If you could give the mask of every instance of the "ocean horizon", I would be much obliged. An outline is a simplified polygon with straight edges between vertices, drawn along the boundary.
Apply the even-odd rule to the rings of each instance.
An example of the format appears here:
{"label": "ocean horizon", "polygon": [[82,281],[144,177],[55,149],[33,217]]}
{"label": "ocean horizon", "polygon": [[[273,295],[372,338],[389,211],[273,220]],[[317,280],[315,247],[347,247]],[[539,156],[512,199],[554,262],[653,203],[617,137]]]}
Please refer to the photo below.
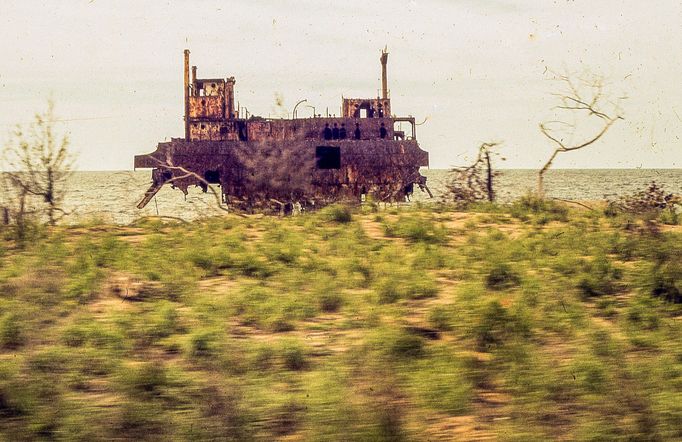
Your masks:
{"label": "ocean horizon", "polygon": [[[198,187],[190,188],[187,196],[178,190],[165,186],[143,210],[137,209],[136,205],[143,196],[151,181],[151,170],[140,170],[98,171],[76,171],[70,179],[64,205],[71,214],[64,222],[77,222],[95,217],[116,224],[128,224],[141,217],[148,216],[171,216],[189,220],[224,213],[217,207],[213,194],[204,194]],[[654,180],[668,192],[682,194],[682,169],[550,169],[544,178],[547,197],[571,200],[610,200],[644,189]],[[497,201],[504,203],[512,201],[535,189],[537,181],[537,169],[499,169],[500,175],[494,179],[494,187]],[[449,169],[424,169],[421,173],[427,177],[427,183],[434,196],[433,200],[417,188],[410,201],[427,203],[440,200],[445,188]]]}

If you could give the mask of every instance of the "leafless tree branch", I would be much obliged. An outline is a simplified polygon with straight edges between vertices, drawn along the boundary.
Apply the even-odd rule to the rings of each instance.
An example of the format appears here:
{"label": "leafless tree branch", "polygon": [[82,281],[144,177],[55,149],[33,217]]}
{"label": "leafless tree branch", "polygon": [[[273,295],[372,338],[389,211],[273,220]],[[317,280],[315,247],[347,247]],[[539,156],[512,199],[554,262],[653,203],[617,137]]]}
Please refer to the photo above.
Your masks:
{"label": "leafless tree branch", "polygon": [[[623,118],[620,101],[626,97],[620,97],[615,101],[608,99],[604,92],[604,79],[600,76],[590,74],[586,77],[575,76],[567,72],[559,75],[555,74],[555,79],[564,86],[563,91],[551,94],[561,102],[552,109],[562,112],[564,116],[557,119],[540,123],[539,128],[542,134],[556,146],[549,158],[538,173],[538,196],[544,196],[544,176],[559,153],[578,150],[593,144],[603,137],[615,122]],[[583,137],[583,142],[571,143],[565,140],[572,140],[583,127],[565,120],[576,117],[576,112],[586,112],[588,118],[593,117],[601,121],[601,125],[592,136]],[[562,136],[559,131],[556,125],[562,125],[564,131]]]}
{"label": "leafless tree branch", "polygon": [[8,142],[2,149],[2,167],[7,190],[15,195],[13,208],[15,219],[29,215],[28,204],[41,206],[49,224],[53,225],[69,213],[62,208],[67,182],[73,172],[74,156],[69,150],[69,140],[66,134],[61,135],[56,132],[55,127],[54,103],[50,99],[44,112],[35,114],[33,122],[26,126],[17,125],[11,133]]}

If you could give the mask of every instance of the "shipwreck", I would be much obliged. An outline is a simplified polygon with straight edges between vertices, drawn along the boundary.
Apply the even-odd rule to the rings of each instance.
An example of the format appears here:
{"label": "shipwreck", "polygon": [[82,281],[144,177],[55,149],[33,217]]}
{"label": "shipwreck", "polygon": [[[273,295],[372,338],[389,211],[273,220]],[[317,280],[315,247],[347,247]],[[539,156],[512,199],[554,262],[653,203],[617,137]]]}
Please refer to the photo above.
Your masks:
{"label": "shipwreck", "polygon": [[160,143],[153,153],[135,156],[134,168],[152,168],[152,183],[137,207],[142,209],[165,184],[181,190],[186,194],[190,186],[199,186],[205,192],[215,184],[220,186],[222,202],[230,206],[248,210],[269,207],[274,202],[280,205],[321,205],[340,200],[359,200],[370,197],[377,201],[396,202],[409,198],[416,186],[428,192],[425,178],[418,169],[429,165],[428,153],[420,148],[416,138],[415,118],[411,116],[400,117],[392,114],[387,81],[388,51],[381,52],[382,82],[381,96],[374,98],[342,98],[340,116],[314,114],[306,118],[297,118],[295,106],[292,118],[282,119],[264,118],[247,114],[248,110],[235,104],[235,77],[203,79],[197,78],[197,67],[192,65],[190,78],[189,50],[184,50],[184,137]]}

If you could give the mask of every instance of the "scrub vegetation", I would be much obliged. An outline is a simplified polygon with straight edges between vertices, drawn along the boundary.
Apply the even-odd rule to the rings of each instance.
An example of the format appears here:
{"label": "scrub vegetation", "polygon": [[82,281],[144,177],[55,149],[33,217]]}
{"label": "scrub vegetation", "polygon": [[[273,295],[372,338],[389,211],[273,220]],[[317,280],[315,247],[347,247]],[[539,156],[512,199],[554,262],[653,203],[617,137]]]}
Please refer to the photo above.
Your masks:
{"label": "scrub vegetation", "polygon": [[462,213],[447,206],[350,209],[339,205],[296,217],[216,217],[187,224],[145,219],[131,226],[107,226],[95,221],[75,226],[38,226],[19,246],[9,226],[0,245],[0,439],[110,440],[115,439],[188,440],[562,440],[681,440],[682,429],[682,228],[621,210],[590,210],[527,197],[509,206],[475,203]]}

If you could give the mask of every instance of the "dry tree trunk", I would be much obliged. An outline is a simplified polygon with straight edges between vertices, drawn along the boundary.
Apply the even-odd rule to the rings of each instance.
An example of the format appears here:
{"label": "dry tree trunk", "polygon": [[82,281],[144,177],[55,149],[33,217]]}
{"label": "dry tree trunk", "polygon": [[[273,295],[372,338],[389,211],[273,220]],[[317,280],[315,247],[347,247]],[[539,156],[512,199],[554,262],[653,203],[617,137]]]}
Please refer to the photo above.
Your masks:
{"label": "dry tree trunk", "polygon": [[[578,150],[597,142],[618,119],[623,119],[619,102],[626,97],[620,97],[614,102],[605,97],[603,93],[604,80],[601,76],[590,75],[586,78],[578,78],[584,90],[586,88],[587,97],[583,98],[583,93],[570,74],[559,75],[556,79],[562,82],[566,88],[562,93],[555,94],[561,103],[553,108],[562,111],[568,111],[564,119],[545,122],[539,124],[541,133],[553,143],[556,147],[551,156],[538,173],[537,195],[543,199],[545,195],[544,182],[545,173],[549,170],[558,154],[562,152],[568,152]],[[586,112],[588,117],[594,117],[602,121],[601,129],[581,143],[568,145],[564,141],[564,137],[557,134],[557,130],[552,128],[552,124],[558,124],[572,129],[566,135],[570,138],[577,134],[577,126],[566,121],[569,117],[575,117],[582,112]],[[604,107],[610,107],[606,111]]]}

